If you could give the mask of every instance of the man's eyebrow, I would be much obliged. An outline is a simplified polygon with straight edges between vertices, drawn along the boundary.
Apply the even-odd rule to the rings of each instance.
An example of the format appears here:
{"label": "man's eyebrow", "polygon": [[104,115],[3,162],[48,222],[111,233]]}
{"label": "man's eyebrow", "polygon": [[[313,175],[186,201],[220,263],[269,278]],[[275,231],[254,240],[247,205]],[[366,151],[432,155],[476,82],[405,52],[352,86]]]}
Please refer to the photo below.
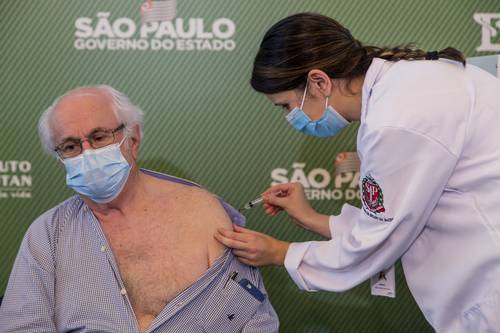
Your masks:
{"label": "man's eyebrow", "polygon": [[70,141],[78,141],[81,139],[79,138],[70,136],[68,137],[63,138],[60,142],[62,143],[60,144]]}
{"label": "man's eyebrow", "polygon": [[113,129],[108,128],[98,127],[93,129],[86,135],[87,137],[96,132],[103,131],[110,131]]}

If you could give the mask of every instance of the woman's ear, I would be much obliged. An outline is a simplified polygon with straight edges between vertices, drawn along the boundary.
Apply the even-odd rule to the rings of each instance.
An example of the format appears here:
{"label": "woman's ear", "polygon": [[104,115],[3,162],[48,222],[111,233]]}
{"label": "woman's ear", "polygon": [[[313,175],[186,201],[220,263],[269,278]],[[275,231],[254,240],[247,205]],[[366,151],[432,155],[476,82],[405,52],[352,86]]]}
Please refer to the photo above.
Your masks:
{"label": "woman's ear", "polygon": [[324,71],[317,69],[311,69],[308,74],[308,89],[310,93],[313,97],[324,98],[331,95],[333,90],[333,84],[332,80]]}

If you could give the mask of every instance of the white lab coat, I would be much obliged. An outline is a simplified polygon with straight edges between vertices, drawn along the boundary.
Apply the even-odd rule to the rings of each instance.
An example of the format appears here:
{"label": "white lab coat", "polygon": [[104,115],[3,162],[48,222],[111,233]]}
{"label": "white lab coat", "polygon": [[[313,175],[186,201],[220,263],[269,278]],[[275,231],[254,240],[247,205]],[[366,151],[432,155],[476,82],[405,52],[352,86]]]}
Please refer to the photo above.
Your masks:
{"label": "white lab coat", "polygon": [[285,259],[285,267],[299,288],[310,291],[319,290],[343,291],[353,287],[380,271],[389,267],[401,258],[408,286],[429,323],[439,332],[500,332],[500,80],[474,66],[444,60],[434,61],[408,61],[390,62],[375,58],[366,75],[363,87],[361,123],[357,139],[358,152],[361,162],[360,190],[363,199],[361,209],[345,204],[339,216],[332,216],[330,220],[331,240],[291,244]]}

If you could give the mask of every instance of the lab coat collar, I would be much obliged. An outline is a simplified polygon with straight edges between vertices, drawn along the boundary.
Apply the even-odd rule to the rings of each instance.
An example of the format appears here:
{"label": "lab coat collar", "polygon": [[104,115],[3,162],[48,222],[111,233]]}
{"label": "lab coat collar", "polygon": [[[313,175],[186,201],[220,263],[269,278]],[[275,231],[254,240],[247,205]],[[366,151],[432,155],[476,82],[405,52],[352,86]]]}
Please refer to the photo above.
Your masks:
{"label": "lab coat collar", "polygon": [[362,91],[362,104],[361,115],[360,120],[363,121],[366,116],[366,107],[374,86],[376,83],[383,75],[394,63],[380,58],[374,58],[370,66],[365,75]]}

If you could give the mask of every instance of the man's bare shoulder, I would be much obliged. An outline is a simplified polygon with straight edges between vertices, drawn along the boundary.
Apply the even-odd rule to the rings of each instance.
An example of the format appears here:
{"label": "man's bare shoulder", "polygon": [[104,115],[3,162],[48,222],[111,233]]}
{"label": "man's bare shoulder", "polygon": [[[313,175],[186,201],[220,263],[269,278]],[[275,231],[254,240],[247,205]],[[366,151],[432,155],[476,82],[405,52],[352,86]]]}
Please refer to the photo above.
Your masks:
{"label": "man's bare shoulder", "polygon": [[187,210],[192,214],[200,218],[203,218],[207,223],[212,224],[217,227],[230,227],[231,223],[230,219],[223,207],[219,199],[213,194],[207,190],[191,186],[184,186],[177,191],[177,196],[183,208]]}
{"label": "man's bare shoulder", "polygon": [[214,237],[218,228],[232,229],[232,224],[230,219],[218,198],[213,194],[206,190],[196,187],[185,186],[177,191],[177,198],[184,211],[188,216],[188,222],[192,227],[196,229],[196,233],[203,236],[207,246],[208,256],[208,263],[210,267],[224,252],[225,246],[218,242]]}
{"label": "man's bare shoulder", "polygon": [[210,266],[223,252],[225,247],[215,240],[214,236],[218,228],[232,229],[232,222],[222,205],[219,199],[212,193],[196,186],[190,186],[173,182],[157,179],[155,182],[158,204],[167,213],[174,216],[175,223],[182,223],[182,230],[188,230],[192,238],[199,242],[204,242],[207,246]]}
{"label": "man's bare shoulder", "polygon": [[222,227],[231,227],[231,221],[229,217],[226,213],[220,201],[215,195],[204,189],[194,186],[190,186],[160,179],[151,177],[154,179],[149,179],[152,183],[154,189],[155,197],[161,207],[163,205],[170,211],[174,211],[178,214],[184,216],[194,219],[199,228],[202,225],[212,225],[217,228]]}

